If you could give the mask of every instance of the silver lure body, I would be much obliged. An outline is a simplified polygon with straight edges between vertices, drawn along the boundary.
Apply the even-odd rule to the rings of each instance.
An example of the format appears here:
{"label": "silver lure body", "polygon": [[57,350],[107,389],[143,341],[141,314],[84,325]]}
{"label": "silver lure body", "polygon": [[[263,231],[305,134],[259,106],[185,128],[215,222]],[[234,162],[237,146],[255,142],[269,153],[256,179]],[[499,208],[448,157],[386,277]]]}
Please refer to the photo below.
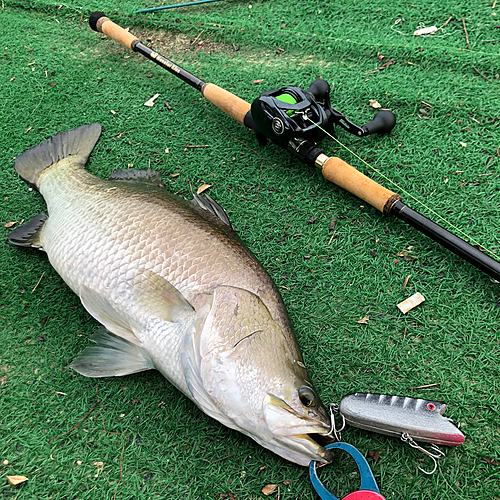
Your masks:
{"label": "silver lure body", "polygon": [[416,441],[431,443],[438,445],[456,446],[464,443],[464,435],[449,419],[443,416],[448,405],[439,402],[407,397],[365,393],[355,393],[343,397],[339,406],[339,413],[344,417],[347,424],[362,429],[400,438],[405,432]]}

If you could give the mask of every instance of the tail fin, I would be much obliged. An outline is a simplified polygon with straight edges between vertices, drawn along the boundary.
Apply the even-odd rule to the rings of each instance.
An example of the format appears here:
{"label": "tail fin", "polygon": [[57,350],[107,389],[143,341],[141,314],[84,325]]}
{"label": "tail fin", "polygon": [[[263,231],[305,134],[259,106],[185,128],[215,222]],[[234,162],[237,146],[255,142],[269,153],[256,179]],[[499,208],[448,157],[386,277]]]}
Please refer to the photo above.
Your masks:
{"label": "tail fin", "polygon": [[22,179],[37,187],[40,174],[47,168],[61,160],[71,156],[74,163],[84,166],[101,133],[101,126],[98,122],[93,124],[81,126],[75,129],[58,133],[42,143],[26,151],[17,157],[15,161],[15,169]]}

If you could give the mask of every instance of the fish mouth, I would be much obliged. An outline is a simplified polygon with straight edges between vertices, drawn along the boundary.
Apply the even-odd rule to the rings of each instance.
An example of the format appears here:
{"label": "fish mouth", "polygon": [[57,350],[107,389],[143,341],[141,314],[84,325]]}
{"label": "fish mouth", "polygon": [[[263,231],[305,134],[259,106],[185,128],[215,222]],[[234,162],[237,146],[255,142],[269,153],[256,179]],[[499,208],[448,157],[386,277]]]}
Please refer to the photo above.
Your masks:
{"label": "fish mouth", "polygon": [[276,453],[298,464],[308,466],[311,461],[318,461],[322,463],[330,463],[333,457],[332,453],[323,447],[334,440],[329,436],[330,426],[329,418],[324,411],[309,411],[307,415],[301,414],[281,399],[270,396],[264,410],[264,417],[267,425],[274,437],[273,442],[278,446],[270,446],[270,442],[265,446],[270,448]]}

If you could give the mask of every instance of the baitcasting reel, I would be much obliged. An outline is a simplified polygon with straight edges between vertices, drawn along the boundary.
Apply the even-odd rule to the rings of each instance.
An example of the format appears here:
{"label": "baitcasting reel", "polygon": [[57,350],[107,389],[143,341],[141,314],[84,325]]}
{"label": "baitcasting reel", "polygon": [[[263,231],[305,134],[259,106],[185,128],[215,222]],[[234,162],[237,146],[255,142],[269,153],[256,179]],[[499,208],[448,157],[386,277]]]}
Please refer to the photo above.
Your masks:
{"label": "baitcasting reel", "polygon": [[252,103],[250,113],[245,118],[245,124],[256,132],[259,144],[264,145],[268,138],[282,147],[296,151],[297,144],[304,141],[317,145],[327,133],[334,134],[334,125],[339,125],[351,134],[361,137],[377,133],[381,134],[390,132],[395,124],[395,118],[391,111],[385,110],[380,111],[372,121],[360,127],[353,123],[337,110],[331,106],[330,97],[330,85],[321,78],[312,83],[308,89],[304,90],[295,86],[290,86],[264,92]]}

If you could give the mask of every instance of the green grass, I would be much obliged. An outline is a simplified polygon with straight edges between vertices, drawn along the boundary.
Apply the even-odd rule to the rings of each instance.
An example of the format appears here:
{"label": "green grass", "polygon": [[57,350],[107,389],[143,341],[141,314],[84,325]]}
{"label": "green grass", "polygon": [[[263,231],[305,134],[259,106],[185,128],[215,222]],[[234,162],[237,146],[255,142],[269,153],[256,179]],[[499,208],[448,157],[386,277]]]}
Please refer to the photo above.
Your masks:
{"label": "green grass", "polygon": [[[25,220],[45,210],[43,199],[19,179],[13,169],[13,158],[57,132],[99,120],[104,132],[88,164],[89,170],[103,177],[117,167],[159,168],[170,190],[189,197],[189,185],[211,184],[210,194],[226,209],[237,231],[280,286],[310,372],[325,404],[357,391],[389,393],[447,401],[447,415],[460,423],[467,440],[458,449],[448,449],[435,475],[429,478],[416,470],[421,455],[397,440],[349,428],[343,438],[364,452],[378,450],[380,461],[369,460],[384,497],[404,500],[500,498],[500,467],[487,461],[500,461],[499,418],[500,288],[483,274],[397,220],[388,219],[271,145],[261,149],[251,134],[211,105],[206,106],[198,93],[148,61],[89,30],[86,19],[92,10],[101,10],[191,72],[251,101],[262,91],[288,84],[307,86],[319,76],[334,84],[333,105],[361,125],[373,117],[370,98],[393,110],[399,120],[391,136],[358,139],[338,130],[339,139],[404,189],[494,252],[499,252],[500,127],[499,41],[500,32],[491,2],[368,2],[264,1],[248,3],[233,0],[133,17],[133,11],[161,3],[92,1],[58,4],[4,0],[0,14],[1,231],[5,242],[8,222]],[[280,484],[279,499],[316,499],[305,469],[287,462],[205,416],[156,372],[97,381],[81,377],[67,367],[85,346],[97,326],[40,252],[5,245],[0,245],[0,321],[2,325],[0,361],[0,497],[8,499],[219,498],[228,491],[242,499],[264,498],[261,489],[268,483]],[[320,473],[338,497],[358,487],[353,463],[339,455],[339,461]],[[331,142],[324,141],[325,152],[340,156],[385,185],[366,166]],[[395,305],[418,290],[427,300],[403,317]],[[420,24],[440,26],[453,16],[439,36],[415,38],[411,34]],[[15,488],[7,483],[6,475],[26,475],[29,481]],[[53,440],[78,424],[98,400],[93,412],[69,435]],[[155,93],[162,94],[152,109],[142,105]],[[408,204],[433,219],[433,215],[405,196]],[[396,61],[383,71],[373,72],[390,58]],[[328,225],[337,216],[334,240]],[[433,108],[422,117],[423,100]],[[191,143],[209,147],[184,150]],[[407,275],[411,275],[405,292],[401,287]],[[356,323],[368,314],[369,325]],[[411,248],[406,259],[396,254]],[[426,389],[412,389],[427,384],[440,384]],[[461,18],[468,31],[469,51]]]}

